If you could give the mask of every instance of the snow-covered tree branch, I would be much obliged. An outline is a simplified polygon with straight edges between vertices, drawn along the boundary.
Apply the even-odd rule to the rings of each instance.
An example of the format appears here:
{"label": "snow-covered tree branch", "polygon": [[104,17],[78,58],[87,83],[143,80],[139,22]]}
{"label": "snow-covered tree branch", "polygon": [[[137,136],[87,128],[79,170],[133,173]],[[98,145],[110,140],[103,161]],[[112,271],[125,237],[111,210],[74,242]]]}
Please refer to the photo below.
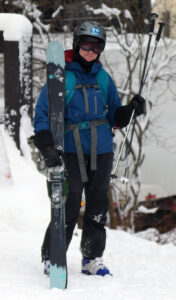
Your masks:
{"label": "snow-covered tree branch", "polygon": [[[134,215],[137,207],[141,184],[140,169],[145,158],[145,154],[143,150],[143,145],[146,139],[146,135],[152,124],[151,111],[155,108],[157,103],[160,102],[159,91],[157,96],[152,95],[153,89],[156,89],[157,82],[163,81],[162,88],[162,93],[164,93],[168,87],[171,79],[175,78],[175,72],[172,64],[175,59],[176,55],[175,51],[169,51],[175,42],[163,39],[159,45],[155,56],[151,63],[145,87],[142,95],[147,99],[147,111],[146,115],[136,119],[136,123],[134,132],[133,143],[130,143],[131,133],[129,134],[123,156],[122,164],[117,171],[117,180],[113,179],[111,186],[114,190],[114,198],[116,200],[121,219],[122,225],[124,229],[133,228],[134,220]],[[133,95],[138,93],[141,81],[141,77],[144,63],[145,54],[149,36],[140,34],[129,34],[126,30],[126,24],[120,21],[121,27],[121,34],[117,29],[112,26],[112,30],[109,33],[109,43],[108,48],[104,55],[104,61],[113,78],[120,93],[123,104],[128,104]],[[115,153],[116,159],[120,148],[120,144],[119,140],[124,137],[125,131],[119,131],[119,129],[114,140],[117,145]],[[108,18],[115,14],[113,10],[109,10],[104,6],[106,16],[108,11]],[[154,43],[155,37],[154,35],[150,51],[150,55],[151,55],[155,45]],[[115,55],[110,48],[117,48],[117,59],[115,59]],[[129,178],[128,184],[124,182],[124,176]],[[119,11],[116,16],[119,21]],[[111,62],[110,56],[110,52],[113,58]],[[103,8],[100,12],[103,13]]]}

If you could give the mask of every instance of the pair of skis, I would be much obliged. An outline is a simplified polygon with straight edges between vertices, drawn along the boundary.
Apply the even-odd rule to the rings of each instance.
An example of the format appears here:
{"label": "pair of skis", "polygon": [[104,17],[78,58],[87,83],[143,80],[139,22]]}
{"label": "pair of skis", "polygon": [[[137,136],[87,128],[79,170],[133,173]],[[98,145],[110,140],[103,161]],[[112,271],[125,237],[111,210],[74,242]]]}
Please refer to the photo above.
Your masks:
{"label": "pair of skis", "polygon": [[[65,289],[67,285],[67,275],[66,252],[65,227],[65,210],[66,190],[65,186],[66,182],[64,175],[64,166],[58,167],[48,168],[48,178],[51,194],[51,215],[50,238],[50,287],[53,288]],[[60,43],[56,41],[52,41],[48,44],[47,51],[47,82],[48,104],[49,119],[50,127],[55,147],[59,150],[63,151],[64,145],[64,111],[65,89],[65,61],[64,50]]]}

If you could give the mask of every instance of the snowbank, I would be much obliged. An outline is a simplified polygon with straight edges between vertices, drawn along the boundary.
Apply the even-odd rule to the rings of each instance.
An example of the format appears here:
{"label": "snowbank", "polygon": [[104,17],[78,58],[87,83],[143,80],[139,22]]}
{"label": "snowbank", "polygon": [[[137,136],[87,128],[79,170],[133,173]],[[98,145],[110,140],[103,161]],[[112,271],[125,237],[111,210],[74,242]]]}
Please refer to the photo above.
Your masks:
{"label": "snowbank", "polygon": [[9,162],[7,155],[7,152],[5,144],[3,135],[0,129],[0,185],[9,184],[13,183],[12,182],[12,178],[10,169]]}
{"label": "snowbank", "polygon": [[63,291],[55,289],[49,290],[49,279],[44,275],[40,259],[40,249],[45,229],[49,220],[50,206],[47,195],[44,176],[38,173],[32,162],[21,157],[12,140],[6,133],[4,133],[5,141],[13,179],[13,185],[9,186],[0,186],[0,236],[1,234],[0,261],[0,300],[46,300],[50,299],[55,300],[61,299],[62,300],[74,299],[81,300],[98,300],[101,296],[101,300],[112,300],[116,299],[121,300],[146,300],[150,299],[161,300],[176,300],[175,280],[176,276],[176,270],[175,266],[176,262],[175,247],[171,244],[162,246],[127,233],[117,230],[107,230],[107,245],[104,260],[114,275],[103,278],[96,276],[88,276],[80,273],[81,255],[79,250],[79,246],[81,237],[81,231],[76,229],[67,255],[68,263],[68,286],[67,290]]}

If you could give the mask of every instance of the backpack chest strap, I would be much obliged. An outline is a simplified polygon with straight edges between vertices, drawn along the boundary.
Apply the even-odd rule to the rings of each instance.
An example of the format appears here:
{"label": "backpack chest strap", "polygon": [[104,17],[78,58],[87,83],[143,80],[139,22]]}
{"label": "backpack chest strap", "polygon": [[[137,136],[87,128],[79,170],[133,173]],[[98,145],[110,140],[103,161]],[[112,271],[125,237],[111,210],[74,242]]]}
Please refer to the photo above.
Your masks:
{"label": "backpack chest strap", "polygon": [[81,130],[90,129],[91,131],[91,170],[97,170],[97,128],[95,127],[107,124],[109,122],[105,119],[99,119],[101,120],[96,120],[84,122],[76,124],[67,124],[66,126],[66,130],[71,131],[73,131],[73,135],[76,149],[77,157],[78,159],[82,182],[87,182],[88,180],[85,163],[84,160],[84,156],[81,141],[80,135],[79,131]]}

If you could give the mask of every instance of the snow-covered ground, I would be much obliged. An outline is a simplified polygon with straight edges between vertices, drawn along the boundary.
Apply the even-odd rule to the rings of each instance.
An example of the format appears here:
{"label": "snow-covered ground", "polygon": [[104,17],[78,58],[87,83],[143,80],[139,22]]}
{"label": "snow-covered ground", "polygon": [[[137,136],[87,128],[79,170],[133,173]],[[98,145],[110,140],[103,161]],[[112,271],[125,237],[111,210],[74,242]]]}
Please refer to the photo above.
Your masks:
{"label": "snow-covered ground", "polygon": [[0,185],[0,235],[1,239],[0,254],[0,300],[31,300],[35,299],[40,300],[50,299],[55,300],[73,299],[82,300],[90,299],[95,300],[99,299],[106,300],[116,299],[131,300],[176,300],[175,280],[176,276],[176,247],[172,244],[160,245],[119,230],[111,230],[107,229],[107,245],[104,259],[114,276],[102,278],[95,276],[87,276],[80,273],[80,267],[81,255],[79,249],[81,231],[76,228],[72,242],[67,255],[68,263],[68,289],[64,291],[49,288],[49,280],[43,273],[42,265],[40,261],[40,249],[44,232],[48,222],[50,208],[45,185],[45,177],[37,172],[32,162],[20,156],[19,152],[15,147],[11,139],[5,133],[4,135],[2,124],[0,128],[3,133],[8,155],[13,182]]}

